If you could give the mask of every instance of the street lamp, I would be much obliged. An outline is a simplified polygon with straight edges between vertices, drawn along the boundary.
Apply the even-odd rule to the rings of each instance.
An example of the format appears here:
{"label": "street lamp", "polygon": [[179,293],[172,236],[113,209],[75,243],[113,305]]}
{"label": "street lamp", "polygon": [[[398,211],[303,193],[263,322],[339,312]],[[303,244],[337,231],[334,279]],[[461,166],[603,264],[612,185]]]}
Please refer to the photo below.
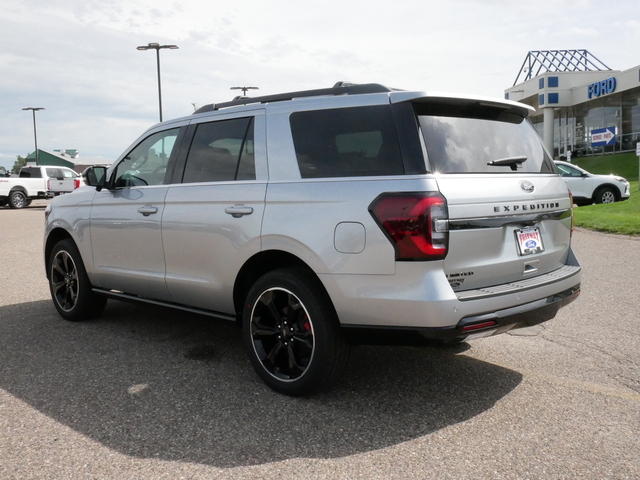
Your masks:
{"label": "street lamp", "polygon": [[246,96],[248,90],[256,90],[260,88],[258,87],[248,86],[241,86],[243,87],[237,86],[239,87],[232,87],[229,89],[234,90],[242,90],[243,92],[243,96]]}
{"label": "street lamp", "polygon": [[150,43],[146,46],[138,46],[136,50],[156,50],[157,58],[158,89],[159,101],[159,114],[160,122],[162,122],[162,107],[161,90],[160,67],[160,60],[159,53],[160,49],[178,49],[179,47],[175,45],[160,45],[157,43]]}
{"label": "street lamp", "polygon": [[37,140],[36,123],[35,112],[40,110],[44,110],[44,108],[42,107],[27,107],[22,109],[23,110],[31,110],[33,115],[34,135],[35,145],[36,165],[39,165],[39,156],[38,151]]}

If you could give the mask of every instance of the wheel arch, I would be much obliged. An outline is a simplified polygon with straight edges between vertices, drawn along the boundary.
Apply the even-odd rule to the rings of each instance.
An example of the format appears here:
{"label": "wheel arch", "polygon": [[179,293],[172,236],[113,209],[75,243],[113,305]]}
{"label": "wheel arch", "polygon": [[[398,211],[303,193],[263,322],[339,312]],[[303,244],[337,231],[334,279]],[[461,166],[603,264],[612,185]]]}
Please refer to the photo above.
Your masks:
{"label": "wheel arch", "polygon": [[615,197],[616,202],[620,200],[621,196],[620,188],[616,185],[611,183],[605,183],[600,185],[594,190],[594,192],[592,198],[594,202],[598,195],[602,190],[606,188],[611,189]]}
{"label": "wheel arch", "polygon": [[12,187],[9,192],[9,196],[17,191],[21,192],[22,193],[26,196],[28,197],[28,193],[26,188],[24,186],[20,185],[16,185]]}
{"label": "wheel arch", "polygon": [[288,252],[277,250],[268,250],[257,253],[246,262],[240,270],[236,278],[233,291],[233,299],[236,312],[241,313],[243,309],[243,304],[246,296],[253,284],[262,276],[271,271],[279,269],[295,267],[303,269],[309,272],[317,281],[318,285],[322,287],[329,298],[328,293],[322,282],[313,269],[306,263],[298,257]]}
{"label": "wheel arch", "polygon": [[64,239],[69,239],[77,245],[71,234],[66,230],[62,228],[54,228],[48,235],[45,244],[44,249],[45,269],[47,278],[49,278],[49,274],[47,266],[48,260],[55,245],[60,241]]}

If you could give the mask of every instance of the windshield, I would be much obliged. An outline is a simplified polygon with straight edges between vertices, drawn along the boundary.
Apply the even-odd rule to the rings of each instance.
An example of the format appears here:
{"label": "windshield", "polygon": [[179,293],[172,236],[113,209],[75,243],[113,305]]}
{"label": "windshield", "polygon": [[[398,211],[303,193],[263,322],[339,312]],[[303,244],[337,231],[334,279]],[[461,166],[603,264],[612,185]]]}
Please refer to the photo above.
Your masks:
{"label": "windshield", "polygon": [[521,118],[519,122],[489,119],[452,116],[422,115],[418,114],[418,118],[425,142],[431,171],[441,173],[553,173],[555,169],[538,136],[530,122]]}

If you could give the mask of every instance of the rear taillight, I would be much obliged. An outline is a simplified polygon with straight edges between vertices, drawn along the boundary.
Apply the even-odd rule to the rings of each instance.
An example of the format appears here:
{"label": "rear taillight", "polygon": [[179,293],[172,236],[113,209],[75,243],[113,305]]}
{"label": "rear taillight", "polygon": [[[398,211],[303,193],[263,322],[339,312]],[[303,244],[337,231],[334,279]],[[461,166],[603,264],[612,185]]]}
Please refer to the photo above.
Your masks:
{"label": "rear taillight", "polygon": [[50,184],[50,180],[47,180],[47,191],[50,191],[51,189]]}
{"label": "rear taillight", "polygon": [[400,192],[382,194],[370,205],[369,210],[374,218],[392,243],[396,252],[396,260],[439,260],[446,257],[448,245],[448,213],[446,199],[440,194],[436,192]]}
{"label": "rear taillight", "polygon": [[76,189],[80,187],[80,180],[79,178],[75,178],[74,181],[74,189]]}

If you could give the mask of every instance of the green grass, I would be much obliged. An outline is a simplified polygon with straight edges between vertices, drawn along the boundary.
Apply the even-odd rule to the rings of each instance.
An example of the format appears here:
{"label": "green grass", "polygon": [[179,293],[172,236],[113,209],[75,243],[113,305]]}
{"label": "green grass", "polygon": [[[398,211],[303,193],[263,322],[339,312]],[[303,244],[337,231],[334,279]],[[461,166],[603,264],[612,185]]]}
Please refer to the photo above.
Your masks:
{"label": "green grass", "polygon": [[631,235],[640,235],[640,195],[638,177],[638,156],[633,152],[619,154],[589,157],[583,157],[572,159],[573,163],[594,174],[614,174],[622,176],[631,182],[631,197],[627,201],[610,204],[603,204],[580,207],[574,209],[575,226],[611,233]]}

